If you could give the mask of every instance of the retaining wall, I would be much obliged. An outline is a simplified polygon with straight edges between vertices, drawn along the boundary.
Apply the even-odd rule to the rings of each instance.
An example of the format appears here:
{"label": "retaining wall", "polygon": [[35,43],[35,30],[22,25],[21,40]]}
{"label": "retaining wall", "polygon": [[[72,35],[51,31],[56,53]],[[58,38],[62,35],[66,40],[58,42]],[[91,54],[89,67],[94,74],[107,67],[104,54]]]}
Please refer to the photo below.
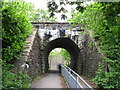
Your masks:
{"label": "retaining wall", "polygon": [[20,59],[15,62],[14,66],[11,70],[13,71],[11,72],[16,72],[21,71],[28,74],[29,75],[33,77],[35,77],[41,74],[42,73],[42,69],[40,68],[42,68],[41,57],[41,50],[40,48],[41,44],[40,40],[41,41],[38,35],[38,30],[36,29],[38,28],[34,29],[33,33],[30,35],[29,36],[26,40],[26,46],[25,44],[24,49],[22,53],[21,54]]}

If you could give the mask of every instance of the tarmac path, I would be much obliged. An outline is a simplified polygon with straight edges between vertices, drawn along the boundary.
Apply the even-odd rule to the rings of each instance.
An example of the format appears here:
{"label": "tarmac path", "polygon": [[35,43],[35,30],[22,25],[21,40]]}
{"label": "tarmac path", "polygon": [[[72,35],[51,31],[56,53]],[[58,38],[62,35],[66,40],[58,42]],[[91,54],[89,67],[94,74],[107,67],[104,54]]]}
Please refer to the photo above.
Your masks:
{"label": "tarmac path", "polygon": [[40,76],[42,77],[38,80],[33,81],[31,85],[31,88],[65,88],[65,82],[64,82],[60,73],[46,73],[42,76]]}
{"label": "tarmac path", "polygon": [[62,76],[58,71],[57,65],[60,63],[62,63],[62,58],[59,54],[56,58],[56,60],[51,60],[50,67],[50,68],[49,72],[44,74],[45,75],[40,76],[40,79],[33,81],[30,87],[33,88],[67,88],[67,86],[65,82],[64,81],[63,77]]}

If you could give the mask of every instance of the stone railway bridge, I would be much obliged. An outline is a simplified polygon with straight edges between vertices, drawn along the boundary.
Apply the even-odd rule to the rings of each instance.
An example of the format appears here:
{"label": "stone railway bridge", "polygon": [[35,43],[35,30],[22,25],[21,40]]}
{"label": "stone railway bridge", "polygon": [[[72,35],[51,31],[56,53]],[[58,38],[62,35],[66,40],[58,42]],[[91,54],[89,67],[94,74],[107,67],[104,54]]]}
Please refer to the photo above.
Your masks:
{"label": "stone railway bridge", "polygon": [[[92,35],[88,34],[86,30],[81,29],[82,26],[75,24],[74,26],[68,23],[64,23],[54,22],[55,23],[49,22],[42,22],[36,23],[38,22],[32,22],[32,23],[34,27],[33,33],[26,39],[26,45],[24,46],[24,50],[21,54],[21,55],[20,59],[16,62],[15,63],[13,68],[12,69],[13,72],[22,71],[33,77],[39,76],[40,75],[48,71],[49,67],[48,58],[49,54],[53,49],[58,48],[63,48],[67,50],[71,56],[70,67],[80,75],[86,75],[92,77],[94,77],[98,68],[98,63],[101,62],[105,64],[105,67],[106,65],[106,63],[101,61],[102,57],[103,57],[102,53],[100,53],[95,41],[91,36]],[[105,68],[106,71],[106,67]]]}

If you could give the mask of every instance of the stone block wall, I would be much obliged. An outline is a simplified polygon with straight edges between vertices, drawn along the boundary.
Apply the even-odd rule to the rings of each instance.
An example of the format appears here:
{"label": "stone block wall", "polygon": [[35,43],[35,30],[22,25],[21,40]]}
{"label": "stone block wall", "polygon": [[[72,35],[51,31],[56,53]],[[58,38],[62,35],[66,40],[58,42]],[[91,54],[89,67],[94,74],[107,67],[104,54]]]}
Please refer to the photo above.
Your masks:
{"label": "stone block wall", "polygon": [[16,72],[21,71],[28,74],[29,75],[33,77],[35,77],[41,74],[42,73],[42,69],[40,68],[42,68],[41,61],[41,54],[40,43],[41,45],[40,39],[38,35],[38,31],[36,27],[35,29],[31,35],[26,39],[26,43],[27,43],[24,47],[24,49],[19,60],[16,61],[13,68],[11,70],[12,72]]}
{"label": "stone block wall", "polygon": [[102,61],[103,55],[103,54],[99,52],[99,47],[96,46],[96,43],[92,37],[88,34],[81,34],[81,35],[78,39],[79,41],[78,46],[80,49],[82,56],[83,60],[82,58],[83,61],[79,63],[83,63],[81,64],[83,65],[79,64],[81,68],[81,70],[82,70],[80,74],[83,75],[85,75],[89,77],[95,77],[96,75],[96,73],[98,69],[99,62],[103,63],[105,66],[105,71],[106,69],[106,62],[104,62]]}
{"label": "stone block wall", "polygon": [[[15,63],[13,68],[11,69],[13,73],[14,72],[21,71],[28,74],[29,75],[33,77],[35,77],[41,75],[43,72],[44,74],[45,66],[45,62],[43,53],[45,49],[45,46],[51,41],[47,40],[44,40],[44,37],[42,41],[40,37],[40,35],[39,37],[38,30],[40,28],[35,28],[35,29],[31,35],[26,39],[26,43],[27,43],[24,48],[24,50],[21,55],[20,59],[15,62],[17,63]],[[97,47],[95,43],[96,43],[92,37],[91,38],[90,34],[85,34],[81,33],[77,39],[73,40],[78,46],[80,50],[80,54],[82,54],[81,57],[81,61],[76,62],[78,63],[76,67],[77,69],[78,67],[80,68],[78,72],[81,75],[85,75],[91,77],[95,77],[97,69],[98,69],[98,65],[100,64],[97,63],[101,62],[104,63],[105,67],[107,63],[102,61],[103,56],[102,53],[99,52],[99,48]],[[106,66],[105,69],[106,71]]]}

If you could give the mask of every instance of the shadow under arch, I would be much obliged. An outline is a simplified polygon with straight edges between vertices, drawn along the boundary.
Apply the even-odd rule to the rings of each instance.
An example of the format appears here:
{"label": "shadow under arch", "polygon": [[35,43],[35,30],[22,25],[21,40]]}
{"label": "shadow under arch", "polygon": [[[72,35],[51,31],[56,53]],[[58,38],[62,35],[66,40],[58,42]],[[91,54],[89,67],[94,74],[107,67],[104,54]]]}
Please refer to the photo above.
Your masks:
{"label": "shadow under arch", "polygon": [[62,48],[66,49],[69,53],[71,57],[70,64],[70,68],[71,68],[76,72],[80,74],[81,73],[82,61],[82,56],[80,52],[80,50],[76,44],[69,38],[57,38],[57,39],[50,41],[46,46],[44,50],[43,57],[43,58],[45,65],[45,69],[44,67],[45,72],[47,72],[49,68],[49,63],[48,58],[49,54],[53,49],[58,48]]}

